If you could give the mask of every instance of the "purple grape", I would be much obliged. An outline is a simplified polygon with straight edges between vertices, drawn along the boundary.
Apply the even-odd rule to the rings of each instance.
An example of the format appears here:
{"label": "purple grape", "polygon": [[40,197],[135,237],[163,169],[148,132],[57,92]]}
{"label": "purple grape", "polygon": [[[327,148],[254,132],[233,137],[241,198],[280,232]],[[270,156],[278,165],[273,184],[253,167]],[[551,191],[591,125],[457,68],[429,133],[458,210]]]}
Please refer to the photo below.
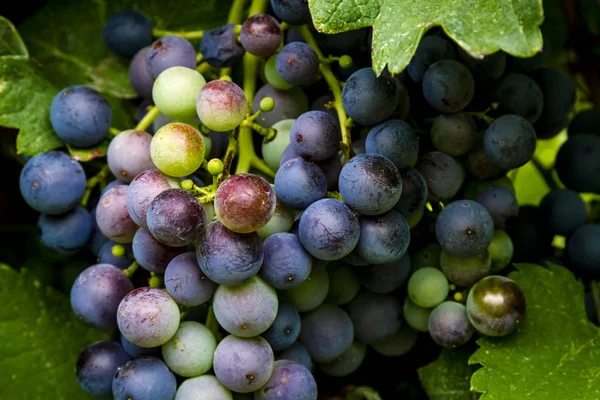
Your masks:
{"label": "purple grape", "polygon": [[116,186],[109,190],[101,197],[96,209],[96,220],[99,228],[105,236],[118,243],[130,243],[137,229],[137,226],[128,213],[126,205],[126,197],[128,189],[128,185]]}
{"label": "purple grape", "polygon": [[249,17],[243,22],[240,34],[240,43],[248,53],[252,54],[258,57],[269,57],[275,53],[282,42],[283,36],[279,22],[273,16],[262,14],[257,14]]}
{"label": "purple grape", "polygon": [[298,117],[291,128],[290,135],[290,144],[297,153],[308,160],[315,161],[321,161],[333,156],[337,152],[341,138],[341,133],[338,121],[333,117],[325,112],[317,111],[308,111]]}
{"label": "purple grape", "polygon": [[434,341],[441,346],[452,348],[458,347],[467,343],[471,338],[475,330],[469,321],[466,309],[464,305],[453,301],[446,301],[434,308],[429,317],[429,332]]}
{"label": "purple grape", "polygon": [[353,299],[348,306],[347,310],[354,327],[355,340],[367,344],[373,344],[394,334],[399,330],[402,319],[402,306],[395,296],[367,292],[363,292]]}
{"label": "purple grape", "polygon": [[134,222],[141,227],[147,229],[147,211],[150,204],[155,197],[160,193],[171,188],[179,187],[178,181],[162,173],[156,169],[152,169],[141,173],[133,179],[127,191],[127,197],[126,204],[129,215]]}
{"label": "purple grape", "polygon": [[175,247],[171,247],[157,241],[146,229],[140,228],[136,233],[133,240],[132,247],[133,253],[136,260],[143,268],[151,272],[159,273],[163,273],[172,259],[186,250],[183,248]]}
{"label": "purple grape", "polygon": [[152,100],[152,91],[154,80],[150,75],[147,68],[146,59],[147,53],[150,47],[144,47],[137,52],[130,62],[129,71],[129,79],[136,93],[145,99]]}
{"label": "purple grape", "polygon": [[338,182],[340,173],[342,169],[342,164],[340,158],[337,153],[333,155],[333,156],[325,160],[315,162],[324,173],[326,178],[328,190],[335,190],[338,186]]}
{"label": "purple grape", "polygon": [[89,394],[96,397],[106,397],[112,395],[112,384],[113,378],[118,369],[131,358],[117,341],[106,340],[108,341],[98,341],[87,346],[79,356],[76,367],[76,374],[78,382],[82,389]]}
{"label": "purple grape", "polygon": [[197,259],[201,269],[211,280],[222,285],[239,285],[256,275],[263,261],[263,247],[259,236],[256,232],[245,234],[232,232],[219,221],[214,221],[205,228],[200,238],[196,249]]}
{"label": "purple grape", "polygon": [[141,48],[148,45],[152,42],[152,23],[148,16],[136,10],[125,10],[112,14],[107,20],[103,29],[103,37],[106,44],[111,51],[118,56],[131,57]]}
{"label": "purple grape", "polygon": [[286,81],[294,85],[307,85],[313,82],[319,68],[319,60],[316,52],[308,44],[301,42],[292,42],[284,46],[277,55],[276,62],[276,69],[280,76]]}
{"label": "purple grape", "polygon": [[214,29],[204,31],[199,50],[202,55],[204,60],[210,65],[217,68],[231,67],[236,61],[241,59],[244,54],[244,48],[238,42],[238,37],[234,30],[235,24],[230,23],[218,27]]}
{"label": "purple grape", "polygon": [[254,400],[277,400],[284,399],[305,400],[317,400],[317,384],[312,374],[304,365],[288,360],[275,361],[272,375],[264,387],[254,393]]}
{"label": "purple grape", "polygon": [[259,89],[256,93],[252,105],[253,114],[260,110],[260,101],[266,97],[271,97],[274,101],[274,109],[268,112],[262,112],[255,121],[265,127],[272,127],[275,123],[285,119],[293,119],[298,117],[303,113],[308,111],[308,98],[302,89],[297,87],[287,90],[281,90],[277,89],[270,84],[266,84]]}
{"label": "purple grape", "polygon": [[268,283],[277,289],[284,290],[297,286],[307,279],[312,269],[313,261],[312,257],[303,247],[296,235],[289,233],[277,233],[270,236],[264,241],[263,246],[264,257],[262,266],[259,272],[260,276]]}
{"label": "purple grape", "polygon": [[406,168],[400,171],[402,178],[402,192],[399,200],[393,208],[399,212],[406,218],[413,216],[423,209],[428,199],[428,187],[424,177],[420,172],[412,168]]}
{"label": "purple grape", "polygon": [[249,393],[259,389],[267,383],[273,372],[274,358],[273,352],[270,346],[266,340],[260,337],[246,338],[240,338],[233,335],[229,335],[222,340],[218,345],[215,351],[213,365],[215,374],[217,378],[224,386],[233,391],[243,393]]}
{"label": "purple grape", "polygon": [[158,194],[150,204],[147,213],[147,219],[148,229],[154,238],[160,242],[169,246],[178,247],[189,245],[200,235],[205,223],[205,214],[204,209],[198,200],[188,192],[182,189],[169,189]]}
{"label": "purple grape", "polygon": [[70,299],[72,308],[76,316],[88,325],[100,329],[108,330],[113,329],[117,326],[117,309],[123,297],[134,289],[133,285],[123,272],[116,267],[106,264],[97,264],[89,267],[79,274],[72,286],[70,294]]}
{"label": "purple grape", "polygon": [[131,400],[135,399],[154,400],[173,400],[175,396],[177,388],[177,384],[175,376],[161,360],[157,358],[148,356],[143,356],[129,361],[119,369],[114,377],[112,385],[112,393],[115,400]]}
{"label": "purple grape", "polygon": [[318,200],[326,197],[327,191],[327,180],[322,170],[314,163],[300,157],[284,162],[277,171],[274,182],[277,197],[285,206],[296,209],[305,209],[311,204]]}
{"label": "purple grape", "polygon": [[410,240],[410,229],[408,224],[402,215],[395,210],[391,210],[386,213],[381,215],[371,217],[365,216],[360,216],[360,237],[356,248],[361,258],[370,263],[375,264],[390,263],[399,260],[407,251]]}
{"label": "purple grape", "polygon": [[187,252],[176,256],[168,265],[164,277],[165,286],[171,297],[180,304],[187,306],[197,306],[205,303],[211,299],[217,287],[216,283],[212,281],[201,271],[196,258],[196,254],[192,252]]}
{"label": "purple grape", "polygon": [[143,355],[153,355],[158,356],[161,352],[161,347],[153,347],[147,348],[138,346],[132,343],[124,336],[120,333],[120,342],[124,349],[132,358],[136,358]]}
{"label": "purple grape", "polygon": [[324,304],[303,317],[301,330],[299,338],[300,342],[306,346],[310,353],[312,360],[318,363],[322,363],[331,362],[344,353],[352,345],[354,338],[354,329],[352,321],[348,314],[339,307],[327,304]]}
{"label": "purple grape", "polygon": [[143,287],[134,290],[127,294],[119,304],[117,314],[117,323],[120,331],[131,343],[143,347],[154,347],[162,345],[172,338],[179,326],[180,316],[179,308],[173,299],[161,289]]}
{"label": "purple grape", "polygon": [[150,156],[150,145],[152,138],[151,134],[141,131],[132,130],[125,130],[113,138],[107,150],[107,162],[111,171],[116,178],[127,183],[131,182],[141,172],[155,168]]}
{"label": "purple grape", "polygon": [[313,366],[312,360],[309,352],[303,344],[297,341],[290,346],[284,350],[277,353],[275,359],[278,360],[288,360],[296,362],[305,366],[307,369],[312,370]]}
{"label": "purple grape", "polygon": [[476,199],[476,201],[484,206],[488,211],[493,220],[495,229],[504,229],[506,226],[506,222],[511,218],[517,217],[519,212],[519,206],[515,195],[507,188],[500,186],[491,186],[480,192]]}
{"label": "purple grape", "polygon": [[151,78],[156,79],[161,72],[171,67],[178,66],[186,67],[194,70],[196,66],[196,53],[194,48],[188,40],[179,36],[164,36],[153,42],[146,55],[146,63],[149,74]]}

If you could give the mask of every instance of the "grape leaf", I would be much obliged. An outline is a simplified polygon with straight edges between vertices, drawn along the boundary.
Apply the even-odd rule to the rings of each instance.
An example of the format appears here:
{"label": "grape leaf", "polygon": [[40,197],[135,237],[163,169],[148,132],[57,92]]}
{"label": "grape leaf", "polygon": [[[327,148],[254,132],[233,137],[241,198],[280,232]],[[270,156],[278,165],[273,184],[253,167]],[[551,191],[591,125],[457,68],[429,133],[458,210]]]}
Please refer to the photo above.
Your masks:
{"label": "grape leaf", "polygon": [[18,27],[33,57],[44,66],[44,70],[48,80],[60,88],[75,84],[86,84],[101,92],[119,98],[135,98],[136,94],[128,79],[128,59],[114,56],[105,45],[102,34],[105,21],[115,12],[126,9],[136,9],[148,15],[157,29],[202,29],[215,27],[226,21],[229,7],[229,1],[208,0],[191,3],[186,0],[106,0],[75,2],[68,0],[51,0],[34,15]]}
{"label": "grape leaf", "polygon": [[20,56],[27,57],[29,56],[28,51],[19,34],[12,23],[4,17],[0,16],[0,57],[8,55],[13,56]]}
{"label": "grape leaf", "polygon": [[49,119],[49,111],[51,102],[57,91],[39,72],[39,68],[29,60],[22,57],[10,56],[0,57],[0,126],[20,129],[17,139],[17,146],[18,152],[27,155],[33,155],[61,147],[62,143],[53,131]]}
{"label": "grape leaf", "polygon": [[63,295],[51,289],[46,289],[26,271],[19,272],[4,265],[0,265],[0,337],[0,372],[0,399],[55,400],[67,400],[88,398],[80,388],[75,377],[74,370],[79,353],[90,343],[107,338],[107,334],[90,329],[77,320],[70,308],[69,300]]}
{"label": "grape leaf", "polygon": [[420,381],[426,393],[431,400],[473,400],[473,394],[470,389],[470,379],[472,374],[476,368],[468,364],[469,357],[473,354],[473,349],[469,347],[463,347],[455,349],[450,349],[444,348],[438,358],[433,362],[423,367],[418,369],[418,373]]}
{"label": "grape leaf", "polygon": [[517,271],[508,275],[521,287],[525,295],[527,307],[525,322],[514,334],[500,338],[485,337],[478,340],[479,348],[469,360],[471,364],[483,364],[481,368],[473,374],[471,384],[474,391],[484,393],[480,400],[561,399],[594,400],[600,398],[600,329],[587,320],[585,309],[583,286],[568,269],[554,265],[546,268],[530,264],[516,264]]}
{"label": "grape leaf", "polygon": [[477,57],[502,50],[515,56],[528,57],[538,52],[542,46],[542,37],[539,27],[543,20],[542,4],[540,0],[486,0],[458,0],[454,1],[442,0],[309,0],[309,6],[315,27],[320,31],[326,33],[336,33],[373,25],[372,55],[374,68],[378,74],[387,66],[390,72],[399,73],[406,67],[414,53],[421,38],[426,31],[435,26],[441,26],[447,34],[472,56]]}

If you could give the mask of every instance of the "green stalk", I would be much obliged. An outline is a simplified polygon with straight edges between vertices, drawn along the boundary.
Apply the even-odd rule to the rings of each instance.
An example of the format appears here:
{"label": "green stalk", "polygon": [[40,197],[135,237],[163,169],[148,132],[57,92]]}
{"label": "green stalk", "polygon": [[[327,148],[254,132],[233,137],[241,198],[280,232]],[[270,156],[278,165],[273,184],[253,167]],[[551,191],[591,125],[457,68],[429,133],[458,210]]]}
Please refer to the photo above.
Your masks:
{"label": "green stalk", "polygon": [[95,186],[100,184],[102,181],[106,180],[110,173],[111,172],[108,166],[109,165],[105,165],[97,174],[87,180],[86,184],[86,188],[84,194],[80,203],[83,207],[87,206],[88,201],[92,191]]}
{"label": "green stalk", "polygon": [[169,36],[173,35],[182,37],[188,39],[201,39],[203,35],[204,31],[203,30],[195,31],[173,31],[158,29],[153,29],[152,33],[154,37],[158,37]]}
{"label": "green stalk", "polygon": [[134,129],[140,131],[145,131],[160,114],[160,110],[155,106],[150,106],[147,113],[146,114],[142,119],[136,126]]}

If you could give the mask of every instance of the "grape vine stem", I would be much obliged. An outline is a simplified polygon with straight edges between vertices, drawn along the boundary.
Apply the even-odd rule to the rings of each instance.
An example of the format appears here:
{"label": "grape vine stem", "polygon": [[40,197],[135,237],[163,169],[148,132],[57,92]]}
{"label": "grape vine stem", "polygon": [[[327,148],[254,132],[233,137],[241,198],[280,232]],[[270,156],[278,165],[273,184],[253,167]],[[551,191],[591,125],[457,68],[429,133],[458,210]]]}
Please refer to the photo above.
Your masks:
{"label": "grape vine stem", "polygon": [[87,206],[91,193],[95,186],[99,185],[102,181],[106,180],[110,173],[111,172],[108,166],[109,165],[105,165],[97,174],[87,180],[86,184],[86,188],[83,196],[80,203],[83,207]]}
{"label": "grape vine stem", "polygon": [[152,33],[154,37],[158,37],[169,36],[173,35],[188,39],[202,39],[204,32],[203,30],[195,31],[173,31],[158,29],[153,29]]}
{"label": "grape vine stem", "polygon": [[[342,150],[344,154],[344,162],[346,162],[350,159],[351,139],[347,115],[342,105],[341,86],[339,81],[332,72],[330,64],[326,63],[320,63],[319,68],[329,86],[334,98],[334,107],[337,113],[340,125],[342,137]],[[323,60],[328,59],[323,54],[309,29],[306,25],[297,27],[297,28],[307,44],[311,46],[317,54],[319,60]]]}
{"label": "grape vine stem", "polygon": [[149,106],[146,115],[139,122],[134,129],[140,131],[145,131],[160,114],[160,110],[155,106]]}

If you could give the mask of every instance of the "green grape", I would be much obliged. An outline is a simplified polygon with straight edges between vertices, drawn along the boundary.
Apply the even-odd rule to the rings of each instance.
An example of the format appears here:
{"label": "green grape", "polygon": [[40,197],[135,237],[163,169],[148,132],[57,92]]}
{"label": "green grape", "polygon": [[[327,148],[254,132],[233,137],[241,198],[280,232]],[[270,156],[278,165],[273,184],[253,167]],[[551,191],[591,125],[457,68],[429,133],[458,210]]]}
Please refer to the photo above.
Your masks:
{"label": "green grape", "polygon": [[155,104],[164,115],[173,119],[190,118],[196,116],[196,100],[201,89],[205,86],[206,82],[203,76],[198,72],[192,69],[179,66],[166,69],[155,80],[152,91],[152,97]]}
{"label": "green grape", "polygon": [[277,89],[282,90],[286,90],[291,89],[294,85],[286,81],[281,77],[277,71],[276,66],[276,62],[277,54],[270,57],[265,64],[264,73],[266,81],[270,84]]}
{"label": "green grape", "polygon": [[330,282],[328,274],[325,268],[321,267],[319,268],[314,268],[306,281],[297,286],[290,289],[284,292],[290,303],[295,307],[297,311],[302,312],[310,311],[318,307],[325,299],[328,293]]}
{"label": "green grape", "polygon": [[459,286],[470,286],[489,274],[491,269],[492,260],[488,251],[476,256],[465,258],[456,257],[444,251],[442,251],[440,258],[441,269],[448,279],[451,282]]}
{"label": "green grape", "polygon": [[408,325],[414,329],[421,332],[428,332],[429,317],[434,308],[427,308],[421,307],[417,305],[407,296],[403,308],[403,312],[404,318]]}
{"label": "green grape", "polygon": [[329,274],[330,281],[329,290],[326,300],[327,303],[338,305],[348,304],[358,293],[360,289],[360,281],[348,266],[347,264],[332,263],[326,267]]}
{"label": "green grape", "polygon": [[432,243],[427,245],[421,249],[411,256],[411,267],[413,271],[426,267],[430,267],[440,269],[440,258],[442,250],[441,246],[436,243]]}
{"label": "green grape", "polygon": [[443,302],[446,298],[449,292],[448,281],[445,275],[438,269],[430,267],[425,267],[415,271],[409,279],[408,284],[408,293],[412,301],[419,306],[429,308],[434,307]]}
{"label": "green grape", "polygon": [[498,273],[508,266],[513,256],[514,249],[512,241],[509,235],[503,230],[496,230],[487,251],[488,251],[491,257],[491,273]]}
{"label": "green grape", "polygon": [[207,169],[210,174],[214,176],[218,175],[222,172],[224,167],[223,163],[220,159],[216,158],[213,158],[208,162]]}
{"label": "green grape", "polygon": [[261,238],[263,240],[272,235],[276,233],[287,232],[293,227],[296,211],[285,206],[277,200],[275,212],[267,224],[260,228],[257,232]]}
{"label": "green grape", "polygon": [[172,338],[162,346],[162,353],[165,362],[170,369],[177,374],[183,377],[193,377],[202,375],[212,368],[213,358],[217,343],[215,338],[211,331],[203,325],[194,321],[186,321],[180,323],[178,330]]}
{"label": "green grape", "polygon": [[272,125],[273,129],[277,130],[277,134],[273,140],[267,143],[262,143],[262,154],[265,162],[275,172],[279,169],[281,156],[286,148],[290,143],[290,130],[296,119],[284,119]]}
{"label": "green grape", "polygon": [[150,152],[153,163],[160,171],[169,176],[180,177],[190,175],[199,168],[203,161],[205,152],[203,139],[200,133],[190,125],[183,123],[169,123],[158,130],[153,137],[150,146]]}
{"label": "green grape", "polygon": [[266,97],[262,99],[261,100],[259,106],[260,106],[260,110],[263,112],[268,112],[272,111],[275,105],[274,99],[271,97]]}
{"label": "green grape", "polygon": [[225,132],[233,129],[239,126],[244,119],[248,111],[248,105],[247,100],[243,91],[239,86],[230,81],[221,79],[211,81],[204,86],[197,97],[196,110],[201,122],[207,127],[212,130],[220,132]]}

